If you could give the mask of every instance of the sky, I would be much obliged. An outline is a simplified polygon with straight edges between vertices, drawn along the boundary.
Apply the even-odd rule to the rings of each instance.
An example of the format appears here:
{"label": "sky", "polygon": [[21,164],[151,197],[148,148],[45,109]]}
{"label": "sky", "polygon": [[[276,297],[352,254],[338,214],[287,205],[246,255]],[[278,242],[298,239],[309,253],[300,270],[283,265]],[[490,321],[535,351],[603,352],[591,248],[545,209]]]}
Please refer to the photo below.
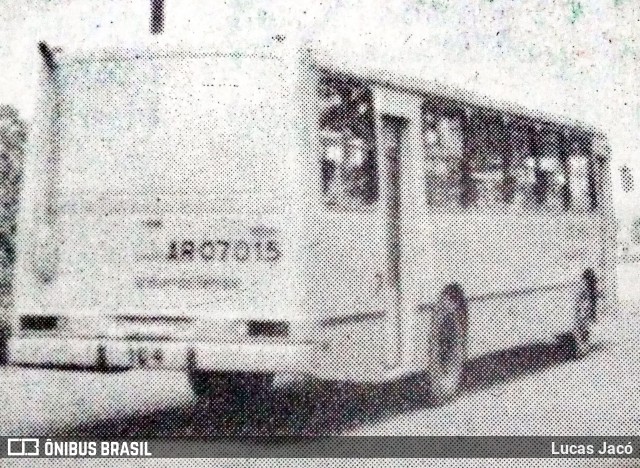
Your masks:
{"label": "sky", "polygon": [[[33,116],[39,61],[36,45],[39,40],[65,50],[98,48],[110,45],[160,43],[173,47],[212,47],[272,42],[276,34],[285,36],[287,41],[302,41],[318,47],[348,50],[355,56],[379,56],[381,65],[436,77],[484,92],[518,96],[522,104],[535,108],[548,93],[557,92],[557,109],[569,108],[582,119],[600,126],[617,137],[614,150],[621,158],[636,161],[640,145],[637,134],[640,122],[640,4],[635,0],[421,0],[166,0],[165,32],[161,37],[149,34],[150,0],[0,0],[0,103],[15,105],[27,120]],[[544,104],[553,112],[554,102]]]}
{"label": "sky", "polygon": [[[267,42],[277,33],[292,39],[302,39],[330,47],[353,43],[356,48],[380,51],[405,51],[416,56],[416,63],[441,62],[453,58],[466,65],[470,63],[487,74],[494,63],[524,77],[558,80],[571,86],[586,86],[608,96],[626,92],[634,111],[628,113],[637,118],[640,114],[637,81],[640,53],[640,5],[634,0],[553,1],[547,0],[469,0],[466,7],[464,1],[442,0],[370,0],[360,1],[330,0],[322,2],[311,0],[229,0],[218,2],[207,0],[166,0],[166,27],[161,40],[173,44],[214,46],[221,43]],[[0,102],[16,104],[27,117],[33,112],[33,99],[38,61],[35,44],[41,40],[65,48],[92,48],[125,43],[142,43],[154,40],[149,31],[149,0],[0,0],[0,64],[4,71],[0,76]]]}

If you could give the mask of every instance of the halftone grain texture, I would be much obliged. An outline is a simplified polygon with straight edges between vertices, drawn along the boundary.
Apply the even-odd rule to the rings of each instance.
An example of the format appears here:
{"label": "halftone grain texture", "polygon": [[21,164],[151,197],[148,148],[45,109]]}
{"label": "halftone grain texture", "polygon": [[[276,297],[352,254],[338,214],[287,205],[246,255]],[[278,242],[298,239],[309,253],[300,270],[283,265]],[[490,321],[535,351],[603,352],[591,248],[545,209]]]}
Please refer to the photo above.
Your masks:
{"label": "halftone grain texture", "polygon": [[[638,319],[634,313],[616,308],[612,183],[618,175],[607,160],[629,141],[616,125],[593,126],[610,110],[595,91],[601,84],[620,101],[624,99],[610,89],[625,80],[597,62],[600,56],[628,71],[635,44],[613,50],[606,43],[619,40],[614,28],[585,30],[581,23],[597,8],[570,1],[564,9],[535,2],[525,11],[485,4],[460,8],[441,2],[405,2],[399,7],[378,4],[379,16],[369,7],[332,6],[318,22],[341,26],[334,36],[348,36],[348,27],[378,30],[385,40],[349,53],[332,43],[321,60],[313,53],[300,61],[278,62],[278,48],[288,40],[279,32],[261,52],[221,54],[217,49],[150,55],[146,49],[65,63],[56,72],[44,110],[52,117],[38,128],[42,152],[31,159],[38,181],[28,185],[44,209],[38,224],[23,226],[23,265],[17,313],[31,315],[26,298],[45,304],[47,314],[86,315],[67,335],[100,341],[101,351],[89,350],[66,359],[59,350],[34,365],[64,364],[65,370],[2,367],[0,379],[19,392],[0,394],[2,430],[28,435],[53,433],[91,437],[211,437],[352,435],[621,434],[637,432]],[[111,371],[109,361],[115,343],[130,345],[132,362],[140,366],[169,363],[168,370]],[[255,355],[283,344],[292,346],[256,363],[242,346],[256,342]],[[458,65],[459,75],[434,62],[433,48]],[[295,335],[301,317],[318,325],[311,333]],[[485,30],[476,25],[484,13],[498,15]],[[273,22],[266,6],[251,25]],[[425,38],[420,31],[441,23],[450,25]],[[162,31],[163,20],[152,16],[151,32]],[[637,273],[631,271],[625,292],[637,285]],[[468,461],[467,466],[494,466],[498,463]],[[420,466],[446,466],[442,461],[423,461]],[[572,46],[563,44],[562,31],[569,31]],[[625,109],[625,128],[636,122]],[[45,273],[29,280],[34,265]],[[187,343],[181,348],[161,348],[168,343]],[[115,466],[113,461],[94,461],[95,466]],[[585,90],[574,87],[583,72]],[[422,40],[421,53],[407,51]],[[165,459],[146,464],[168,467]]]}
{"label": "halftone grain texture", "polygon": [[11,268],[15,255],[15,230],[16,216],[19,206],[18,202],[22,172],[22,164],[24,153],[27,130],[27,125],[19,116],[17,110],[11,106],[0,106],[0,252],[0,287],[4,289],[8,288],[10,282]]}

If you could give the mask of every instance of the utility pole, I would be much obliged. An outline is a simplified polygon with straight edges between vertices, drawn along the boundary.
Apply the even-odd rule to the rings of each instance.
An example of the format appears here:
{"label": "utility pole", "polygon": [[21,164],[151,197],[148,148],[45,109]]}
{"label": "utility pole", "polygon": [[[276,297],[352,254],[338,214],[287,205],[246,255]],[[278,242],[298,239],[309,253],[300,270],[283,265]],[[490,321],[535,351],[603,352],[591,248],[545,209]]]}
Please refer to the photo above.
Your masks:
{"label": "utility pole", "polygon": [[164,0],[151,0],[150,30],[151,34],[162,34],[164,27]]}

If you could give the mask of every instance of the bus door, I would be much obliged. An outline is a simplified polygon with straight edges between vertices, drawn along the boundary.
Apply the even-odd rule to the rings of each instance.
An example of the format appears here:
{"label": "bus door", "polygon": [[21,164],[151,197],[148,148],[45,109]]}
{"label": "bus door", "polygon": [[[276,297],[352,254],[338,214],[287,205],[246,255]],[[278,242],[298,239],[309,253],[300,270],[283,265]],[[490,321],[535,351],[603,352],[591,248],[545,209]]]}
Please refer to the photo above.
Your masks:
{"label": "bus door", "polygon": [[402,238],[402,165],[406,120],[398,117],[383,116],[381,130],[381,154],[384,167],[383,173],[385,178],[385,208],[387,220],[387,269],[386,274],[389,285],[389,305],[387,325],[387,363],[391,368],[399,365],[402,357],[404,336],[402,330],[402,280],[401,276],[402,256],[401,242]]}

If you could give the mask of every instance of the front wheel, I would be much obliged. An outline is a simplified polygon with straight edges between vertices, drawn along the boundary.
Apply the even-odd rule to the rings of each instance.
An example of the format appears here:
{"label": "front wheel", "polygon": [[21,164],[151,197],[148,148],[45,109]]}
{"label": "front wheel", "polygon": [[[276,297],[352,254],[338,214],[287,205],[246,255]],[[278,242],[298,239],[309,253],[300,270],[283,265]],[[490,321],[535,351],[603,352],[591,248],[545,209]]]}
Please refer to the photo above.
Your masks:
{"label": "front wheel", "polygon": [[461,379],[466,358],[467,330],[467,313],[466,302],[462,292],[457,286],[450,286],[443,291],[432,313],[432,340],[429,377],[430,383],[430,396],[438,406],[454,399],[459,393]]}

